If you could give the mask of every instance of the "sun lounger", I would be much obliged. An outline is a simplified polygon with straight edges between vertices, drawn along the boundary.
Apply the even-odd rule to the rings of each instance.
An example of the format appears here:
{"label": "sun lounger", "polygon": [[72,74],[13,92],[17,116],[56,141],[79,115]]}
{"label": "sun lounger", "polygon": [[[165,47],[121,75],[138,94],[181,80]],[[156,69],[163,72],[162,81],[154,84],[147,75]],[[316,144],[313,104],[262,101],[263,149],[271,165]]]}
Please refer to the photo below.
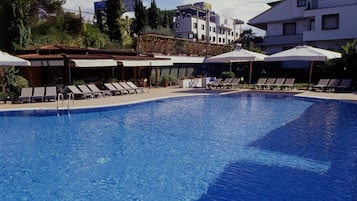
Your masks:
{"label": "sun lounger", "polygon": [[45,100],[49,100],[48,101],[52,99],[56,100],[57,98],[57,90],[56,86],[47,86],[46,89],[45,96]]}
{"label": "sun lounger", "polygon": [[221,85],[222,79],[220,78],[215,78],[217,79],[213,80],[214,81],[207,84],[208,89],[212,89],[212,87],[217,87],[220,83]]}
{"label": "sun lounger", "polygon": [[45,87],[34,87],[33,92],[33,96],[32,94],[31,98],[34,103],[36,99],[37,100],[40,99],[41,101],[42,102],[43,102],[45,94]]}
{"label": "sun lounger", "polygon": [[82,92],[86,93],[90,93],[94,96],[92,97],[102,97],[102,94],[99,92],[94,92],[87,87],[87,85],[85,85],[81,84],[83,85],[78,85],[78,87]]}
{"label": "sun lounger", "polygon": [[320,79],[317,85],[313,85],[312,88],[312,90],[315,90],[320,89],[320,91],[324,90],[325,88],[328,84],[330,80],[328,79]]}
{"label": "sun lounger", "polygon": [[131,87],[125,82],[119,82],[119,86],[120,84],[124,89],[128,90],[128,91],[130,94],[137,93],[136,90]]}
{"label": "sun lounger", "polygon": [[227,78],[222,82],[220,83],[222,84],[217,85],[219,86],[215,88],[221,87],[220,88],[224,87],[222,88],[227,87],[231,84],[231,83],[233,79],[234,78]]}
{"label": "sun lounger", "polygon": [[262,88],[268,89],[272,89],[271,88],[274,84],[276,80],[276,78],[268,78],[265,84],[262,85]]}
{"label": "sun lounger", "polygon": [[286,78],[285,81],[281,87],[282,89],[286,89],[287,88],[292,90],[294,87],[295,78]]}
{"label": "sun lounger", "polygon": [[336,87],[335,88],[335,92],[338,91],[343,91],[347,90],[351,88],[352,80],[353,79],[342,79],[341,83]]}
{"label": "sun lounger", "polygon": [[77,97],[85,99],[88,97],[94,98],[92,97],[94,97],[92,93],[84,92],[80,91],[77,87],[78,86],[73,85],[70,85],[66,87],[72,92],[70,93],[74,93],[73,94],[76,99]]}
{"label": "sun lounger", "polygon": [[[112,83],[112,85],[117,89],[122,91],[122,94],[131,94],[132,91],[130,91],[127,89],[126,89],[121,85],[117,82]],[[135,94],[135,91],[134,92]]]}
{"label": "sun lounger", "polygon": [[256,84],[253,84],[254,88],[257,89],[262,89],[263,85],[265,85],[265,84],[267,80],[267,78],[259,78]]}
{"label": "sun lounger", "polygon": [[[123,91],[118,89],[111,84],[113,83],[104,83],[104,86],[110,91],[112,95],[118,95],[118,94],[122,95],[123,93]],[[127,94],[127,91],[126,92]]]}
{"label": "sun lounger", "polygon": [[277,88],[281,89],[281,88],[285,81],[285,78],[277,78],[274,84],[271,85],[272,88],[276,89]]}
{"label": "sun lounger", "polygon": [[18,99],[22,104],[24,100],[25,100],[29,101],[27,102],[30,103],[32,95],[33,89],[32,87],[25,87],[21,89],[21,94],[18,98]]}
{"label": "sun lounger", "polygon": [[340,81],[340,79],[331,79],[327,85],[326,85],[325,89],[327,92],[327,90],[331,91],[333,90],[334,92],[335,88],[336,87],[339,85]]}
{"label": "sun lounger", "polygon": [[227,84],[226,87],[228,88],[232,87],[231,88],[235,87],[238,88],[240,82],[240,78],[233,78],[231,82],[229,83],[231,84]]}
{"label": "sun lounger", "polygon": [[215,79],[212,83],[208,83],[207,85],[208,89],[211,89],[212,87],[216,87],[216,88],[221,84],[222,80],[221,78],[219,78]]}
{"label": "sun lounger", "polygon": [[108,90],[101,90],[94,84],[88,84],[87,87],[94,93],[100,93],[103,97],[107,96],[111,96],[112,95],[110,91]]}
{"label": "sun lounger", "polygon": [[144,93],[145,91],[144,92],[144,87],[140,87],[136,86],[133,82],[129,81],[127,83],[126,81],[127,85],[136,90],[136,93]]}

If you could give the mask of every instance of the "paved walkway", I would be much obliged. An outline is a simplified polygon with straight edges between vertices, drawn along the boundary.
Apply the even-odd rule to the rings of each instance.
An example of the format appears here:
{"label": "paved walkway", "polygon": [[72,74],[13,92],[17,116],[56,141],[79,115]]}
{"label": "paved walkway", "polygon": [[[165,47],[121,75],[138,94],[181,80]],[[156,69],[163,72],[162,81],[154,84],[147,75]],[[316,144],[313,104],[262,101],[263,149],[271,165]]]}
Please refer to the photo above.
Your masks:
{"label": "paved walkway", "polygon": [[[128,95],[123,95],[115,96],[104,98],[99,98],[82,100],[68,101],[59,102],[59,108],[67,109],[69,103],[71,108],[103,107],[105,106],[122,105],[141,102],[146,101],[156,100],[164,98],[185,96],[204,95],[215,93],[236,93],[249,91],[248,89],[220,90],[192,89],[186,89],[175,87],[170,87],[166,88],[154,88],[150,89],[148,93],[144,93]],[[352,101],[357,103],[357,93],[335,93],[323,92],[301,91],[294,90],[289,92],[297,93],[296,96],[302,97],[317,98],[328,99],[345,100]],[[26,103],[18,104],[4,104],[2,101],[0,104],[0,111],[19,110],[30,110],[37,109],[35,110],[57,109],[57,103],[55,102]],[[274,91],[261,91],[264,92],[274,92]],[[278,92],[282,91],[275,91]]]}

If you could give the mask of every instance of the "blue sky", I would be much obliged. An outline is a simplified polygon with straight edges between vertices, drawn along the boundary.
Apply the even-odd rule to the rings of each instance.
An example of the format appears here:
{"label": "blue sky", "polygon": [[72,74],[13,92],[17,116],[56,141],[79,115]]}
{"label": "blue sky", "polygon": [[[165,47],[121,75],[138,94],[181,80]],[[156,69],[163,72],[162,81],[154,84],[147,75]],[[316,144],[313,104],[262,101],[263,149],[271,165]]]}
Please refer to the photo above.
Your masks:
{"label": "blue sky", "polygon": [[[228,17],[240,19],[244,21],[245,23],[250,19],[258,15],[270,7],[266,4],[275,0],[273,0],[204,0],[212,5],[212,10],[220,15]],[[102,0],[67,0],[67,3],[63,7],[67,9],[75,10],[79,10],[79,6],[83,12],[85,19],[91,21],[93,16],[87,13],[94,13],[94,2]],[[202,1],[198,0],[156,0],[156,4],[160,9],[165,10],[175,9],[177,5],[191,4]],[[263,31],[257,29],[253,29],[253,32],[257,33],[257,35],[264,35]],[[144,4],[149,7],[151,0],[144,0]],[[241,29],[253,28],[247,25],[243,25]]]}

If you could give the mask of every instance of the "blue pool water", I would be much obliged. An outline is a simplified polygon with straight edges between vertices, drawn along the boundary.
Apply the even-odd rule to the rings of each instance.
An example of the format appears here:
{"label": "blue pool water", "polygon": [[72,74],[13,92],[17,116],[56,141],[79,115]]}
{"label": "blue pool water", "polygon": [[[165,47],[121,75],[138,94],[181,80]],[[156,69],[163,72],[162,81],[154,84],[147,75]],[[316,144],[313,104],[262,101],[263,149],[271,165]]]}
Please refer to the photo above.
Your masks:
{"label": "blue pool water", "polygon": [[226,200],[257,201],[274,200],[305,201],[309,200],[320,201],[356,201],[357,194],[357,104],[335,101],[305,99],[282,95],[248,93],[232,95],[177,98],[112,108],[71,111],[70,117],[65,113],[58,117],[55,112],[8,112],[0,113],[0,200],[63,200],[67,201],[104,200],[143,200],[147,201],[206,200]]}

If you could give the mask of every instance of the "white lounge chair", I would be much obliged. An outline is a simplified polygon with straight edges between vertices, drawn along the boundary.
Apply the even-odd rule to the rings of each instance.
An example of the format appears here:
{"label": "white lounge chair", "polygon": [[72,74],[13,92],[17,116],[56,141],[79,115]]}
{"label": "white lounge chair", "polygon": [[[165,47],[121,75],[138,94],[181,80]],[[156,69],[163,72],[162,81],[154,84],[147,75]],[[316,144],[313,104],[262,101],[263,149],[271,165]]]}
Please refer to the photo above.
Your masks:
{"label": "white lounge chair", "polygon": [[111,96],[112,95],[110,91],[108,90],[101,90],[94,84],[88,84],[87,87],[94,93],[101,93],[103,97],[107,96]]}
{"label": "white lounge chair", "polygon": [[131,94],[129,90],[124,88],[124,87],[117,82],[115,82],[111,84],[116,88],[116,89],[121,90],[122,93],[125,94]]}
{"label": "white lounge chair", "polygon": [[320,91],[324,90],[325,88],[328,84],[330,80],[328,79],[320,79],[317,85],[313,85],[312,88],[312,90],[315,90],[320,89]]}
{"label": "white lounge chair", "polygon": [[78,89],[75,85],[68,85],[67,87],[71,92],[74,96],[75,98],[79,97],[85,99],[88,97],[93,98],[93,94],[91,93],[83,92]]}
{"label": "white lounge chair", "polygon": [[[128,90],[128,91],[130,94],[137,93],[135,89],[131,88],[126,82],[119,82],[119,86],[120,84],[124,89]],[[116,85],[115,85],[116,87],[118,86]],[[116,84],[115,82],[114,84]]]}
{"label": "white lounge chair", "polygon": [[45,96],[45,100],[49,100],[52,99],[56,100],[57,98],[57,90],[56,86],[47,86],[46,89]]}
{"label": "white lounge chair", "polygon": [[256,84],[253,84],[253,85],[255,89],[258,89],[261,88],[259,89],[263,88],[263,87],[265,84],[267,80],[267,78],[259,78]]}
{"label": "white lounge chair", "polygon": [[41,101],[42,102],[43,102],[45,94],[45,87],[34,87],[33,92],[33,96],[32,94],[31,98],[34,103],[36,99],[37,100],[40,99]]}
{"label": "white lounge chair", "polygon": [[145,92],[144,88],[145,89],[144,87],[139,87],[132,82],[130,81],[126,82],[127,84],[127,85],[136,90],[136,93],[144,93]]}
{"label": "white lounge chair", "polygon": [[81,84],[83,85],[78,85],[78,87],[82,92],[86,93],[90,93],[94,96],[92,97],[102,97],[102,94],[99,92],[94,92],[87,87],[88,86]]}
{"label": "white lounge chair", "polygon": [[27,102],[30,103],[33,90],[33,88],[31,87],[25,87],[21,89],[21,94],[18,98],[18,99],[22,104],[24,100],[25,100],[29,101]]}

